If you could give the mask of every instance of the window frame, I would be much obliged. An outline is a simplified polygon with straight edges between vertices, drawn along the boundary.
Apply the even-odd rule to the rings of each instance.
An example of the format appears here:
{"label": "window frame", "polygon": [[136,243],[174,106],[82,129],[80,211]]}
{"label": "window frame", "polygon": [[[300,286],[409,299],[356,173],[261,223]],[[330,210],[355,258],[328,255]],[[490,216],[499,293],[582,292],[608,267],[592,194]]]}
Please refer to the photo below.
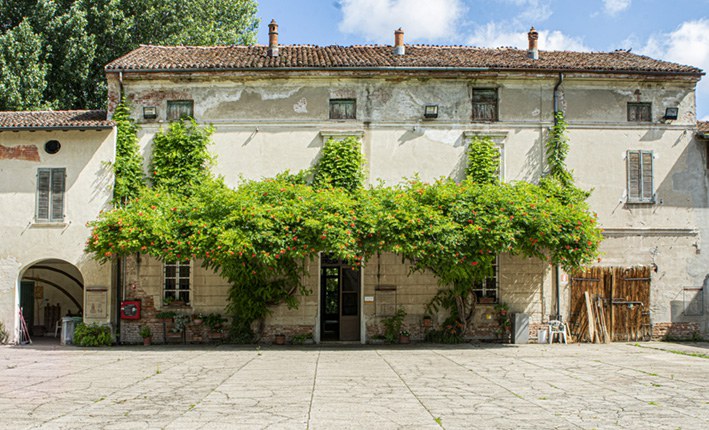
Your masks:
{"label": "window frame", "polygon": [[[471,119],[474,122],[499,122],[499,88],[481,87],[479,88],[473,88],[471,96],[471,110],[472,108]],[[492,112],[493,112],[493,118],[488,118],[478,117],[476,106],[488,106],[492,103],[488,101],[476,101],[476,93],[490,92],[494,92],[494,100]]]}
{"label": "window frame", "polygon": [[[36,177],[35,198],[35,223],[64,223],[66,216],[66,168],[63,167],[59,168],[41,167],[37,169]],[[39,187],[46,188],[42,186],[42,174],[48,175],[47,178],[46,191]],[[43,206],[41,193],[46,193],[46,209]],[[60,180],[61,191],[57,191],[55,188],[56,183],[55,180]],[[55,206],[59,204],[59,209]],[[47,216],[43,216],[45,211]]]}
{"label": "window frame", "polygon": [[[175,302],[182,300],[187,306],[192,302],[193,270],[191,260],[184,260],[182,261],[165,261],[163,264],[163,271],[162,296],[163,300],[168,299],[168,293],[172,293],[171,296]],[[175,266],[175,276],[168,276],[167,272],[169,266]],[[188,270],[187,276],[181,276],[179,269],[186,266]],[[167,288],[167,281],[172,278],[175,282],[174,288]],[[180,281],[186,279],[188,287],[187,289],[180,288]],[[181,293],[186,293],[188,300],[184,300]]]}
{"label": "window frame", "polygon": [[[652,102],[627,102],[627,121],[635,123],[645,123],[652,122]],[[632,119],[631,114],[632,108],[642,108],[647,108],[647,119],[642,119],[640,114],[639,116],[638,113],[639,111],[635,113],[635,117],[641,117],[638,119]]]}
{"label": "window frame", "polygon": [[[329,120],[357,120],[357,100],[354,98],[330,98],[329,101]],[[334,111],[333,109],[335,105],[340,104],[346,104],[351,102],[351,108],[352,112],[351,116],[339,117],[333,116]]]}
{"label": "window frame", "polygon": [[[168,121],[176,121],[181,120],[187,118],[194,118],[194,99],[180,99],[178,100],[167,100],[166,119]],[[171,109],[176,109],[180,110],[180,106],[186,106],[189,102],[190,114],[180,114],[179,117],[171,117]]]}
{"label": "window frame", "polygon": [[[493,273],[491,277],[487,277],[481,280],[475,281],[472,290],[476,297],[479,304],[496,304],[500,302],[500,260],[498,255],[492,265]],[[492,301],[481,299],[489,299],[492,298]],[[494,295],[488,294],[492,291]],[[492,287],[488,284],[493,283]]]}
{"label": "window frame", "polygon": [[[654,177],[654,152],[651,150],[627,150],[626,155],[626,202],[630,204],[654,204],[656,200]],[[633,170],[637,170],[637,187],[634,187],[631,182],[633,173]],[[649,157],[649,164],[650,170],[649,175],[645,169],[647,166],[643,159],[645,157]],[[651,189],[648,197],[646,196],[645,189],[648,179]],[[631,166],[633,154],[637,156],[637,166]],[[633,193],[633,188],[637,188],[637,194]]]}

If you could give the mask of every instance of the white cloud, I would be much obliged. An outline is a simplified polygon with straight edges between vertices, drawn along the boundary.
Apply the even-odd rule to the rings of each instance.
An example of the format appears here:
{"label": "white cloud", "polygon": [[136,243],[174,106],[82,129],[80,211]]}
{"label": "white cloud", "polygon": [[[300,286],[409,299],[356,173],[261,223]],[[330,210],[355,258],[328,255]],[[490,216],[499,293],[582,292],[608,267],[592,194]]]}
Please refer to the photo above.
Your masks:
{"label": "white cloud", "polygon": [[550,0],[507,0],[522,9],[520,13],[515,18],[516,22],[523,25],[530,25],[530,23],[539,23],[548,19],[552,14],[551,4]]}
{"label": "white cloud", "polygon": [[603,0],[604,8],[604,12],[609,15],[614,16],[623,11],[627,10],[631,4],[631,0]]}
{"label": "white cloud", "polygon": [[[709,19],[699,19],[701,20],[683,22],[674,32],[655,35],[649,38],[645,46],[638,51],[651,57],[693,66],[709,71]],[[698,84],[697,99],[698,111],[709,111],[709,82],[706,76]]]}
{"label": "white cloud", "polygon": [[339,30],[345,33],[355,34],[371,42],[393,44],[393,31],[400,27],[406,31],[406,42],[424,39],[430,40],[455,38],[458,23],[463,13],[462,0],[341,0],[342,20],[339,25]]}
{"label": "white cloud", "polygon": [[[468,44],[480,47],[505,47],[509,46],[521,49],[527,49],[528,45],[527,31],[519,32],[506,31],[507,27],[494,23],[489,23],[484,26],[478,28],[473,35],[467,41]],[[588,51],[591,49],[585,45],[582,40],[577,38],[566,35],[559,31],[553,31],[541,30],[539,33],[539,40],[538,45],[540,50],[553,51],[567,50],[578,51]]]}

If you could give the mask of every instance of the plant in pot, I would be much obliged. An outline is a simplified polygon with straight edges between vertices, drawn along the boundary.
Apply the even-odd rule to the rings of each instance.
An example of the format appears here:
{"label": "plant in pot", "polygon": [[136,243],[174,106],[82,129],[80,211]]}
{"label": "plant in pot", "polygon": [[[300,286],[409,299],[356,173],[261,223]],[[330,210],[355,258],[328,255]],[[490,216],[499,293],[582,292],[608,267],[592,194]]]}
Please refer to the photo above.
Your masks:
{"label": "plant in pot", "polygon": [[409,344],[410,342],[410,335],[411,335],[409,331],[405,329],[404,329],[400,331],[399,336],[399,343],[402,344]]}
{"label": "plant in pot", "polygon": [[428,329],[432,328],[432,320],[431,316],[427,315],[424,315],[423,318],[423,325],[424,329]]}
{"label": "plant in pot", "polygon": [[200,325],[203,323],[204,319],[204,317],[202,313],[198,313],[193,315],[193,323],[196,325]]}
{"label": "plant in pot", "polygon": [[150,327],[146,325],[143,325],[140,329],[139,334],[143,339],[144,345],[147,346],[151,345],[152,337],[152,333]]}
{"label": "plant in pot", "polygon": [[285,345],[286,341],[286,337],[285,334],[279,333],[275,335],[275,337],[274,344],[279,345]]}
{"label": "plant in pot", "polygon": [[498,326],[497,333],[498,337],[501,342],[507,343],[511,342],[511,318],[509,312],[509,307],[506,303],[501,303],[494,306],[497,313],[497,318]]}
{"label": "plant in pot", "polygon": [[399,336],[401,331],[404,319],[407,313],[403,307],[399,307],[395,314],[382,320],[385,329],[384,332],[384,337],[388,343],[394,343],[399,340]]}
{"label": "plant in pot", "polygon": [[209,333],[209,337],[212,339],[222,339],[224,331],[223,324],[226,320],[221,314],[217,313],[211,313],[203,317],[205,325],[208,327]]}

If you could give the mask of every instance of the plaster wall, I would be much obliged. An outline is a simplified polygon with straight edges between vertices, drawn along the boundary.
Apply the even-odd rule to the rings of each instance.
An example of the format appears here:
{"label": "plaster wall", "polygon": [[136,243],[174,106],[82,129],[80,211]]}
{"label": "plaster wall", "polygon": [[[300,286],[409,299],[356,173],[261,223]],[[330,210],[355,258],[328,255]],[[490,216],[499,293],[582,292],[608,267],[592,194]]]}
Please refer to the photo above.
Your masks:
{"label": "plaster wall", "polygon": [[[111,287],[110,267],[98,265],[83,253],[84,245],[90,233],[86,223],[97,218],[100,211],[108,208],[112,196],[113,176],[109,163],[115,160],[115,132],[111,130],[100,131],[0,132],[0,144],[6,148],[29,147],[38,156],[27,159],[5,159],[0,161],[0,236],[2,240],[0,247],[0,318],[14,339],[17,334],[17,292],[20,276],[29,267],[38,262],[49,260],[60,260],[75,266],[81,273],[85,286]],[[35,223],[36,175],[39,167],[66,167],[65,220],[60,223]],[[61,150],[52,156],[44,151],[44,143],[52,139],[60,140]],[[107,302],[111,310],[111,295]]]}

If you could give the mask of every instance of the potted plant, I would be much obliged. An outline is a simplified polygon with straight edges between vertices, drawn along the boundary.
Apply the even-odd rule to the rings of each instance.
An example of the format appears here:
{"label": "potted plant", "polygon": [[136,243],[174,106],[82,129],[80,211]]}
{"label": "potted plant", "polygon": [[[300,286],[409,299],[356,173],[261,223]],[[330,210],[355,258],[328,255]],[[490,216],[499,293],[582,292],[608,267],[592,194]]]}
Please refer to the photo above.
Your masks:
{"label": "potted plant", "polygon": [[384,336],[388,343],[395,343],[399,337],[403,322],[407,314],[403,307],[399,307],[399,308],[395,314],[382,320],[385,329]]}
{"label": "potted plant", "polygon": [[200,325],[203,323],[204,319],[204,317],[202,313],[198,313],[194,315],[193,316],[193,323],[196,325]]}
{"label": "potted plant", "polygon": [[509,313],[509,306],[504,303],[500,303],[495,306],[495,310],[497,313],[497,318],[498,326],[497,333],[500,341],[507,343],[511,342],[511,317]]}
{"label": "potted plant", "polygon": [[224,330],[223,328],[223,324],[226,320],[221,314],[217,313],[211,313],[203,317],[205,325],[207,326],[209,333],[209,338],[216,340],[222,339]]}
{"label": "potted plant", "polygon": [[144,345],[147,346],[151,345],[152,337],[152,333],[150,327],[146,325],[142,325],[140,329],[139,334],[143,339]]}
{"label": "potted plant", "polygon": [[431,316],[427,315],[424,315],[423,320],[423,325],[424,329],[428,329],[432,328],[432,320]]}
{"label": "potted plant", "polygon": [[286,337],[285,334],[279,333],[275,335],[274,345],[285,345],[286,341]]}
{"label": "potted plant", "polygon": [[410,342],[410,333],[408,330],[404,329],[400,331],[399,338],[399,343],[402,344],[409,344]]}

